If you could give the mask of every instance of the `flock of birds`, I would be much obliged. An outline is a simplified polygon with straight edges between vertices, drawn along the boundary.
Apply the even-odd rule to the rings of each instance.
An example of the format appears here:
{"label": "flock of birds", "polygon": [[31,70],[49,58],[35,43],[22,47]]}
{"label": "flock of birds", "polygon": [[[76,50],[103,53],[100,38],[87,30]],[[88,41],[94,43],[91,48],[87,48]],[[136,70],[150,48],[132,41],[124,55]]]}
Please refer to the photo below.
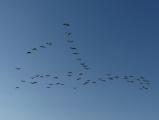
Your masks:
{"label": "flock of birds", "polygon": [[[33,51],[37,51],[39,49],[35,48],[32,48]],[[33,52],[29,51],[25,54],[33,54],[31,53]],[[46,48],[46,46],[42,45],[43,46],[38,46],[42,48]],[[45,43],[48,45],[52,45],[52,43]]]}
{"label": "flock of birds", "polygon": [[[142,77],[137,78],[133,76],[126,76],[122,77],[126,82],[131,83],[136,83],[140,85],[139,88],[141,90],[147,90],[149,85],[150,85],[150,81],[145,79],[146,78]],[[121,78],[118,76],[113,76],[110,74],[104,74],[106,75],[103,80],[103,78],[97,78],[96,80],[92,80],[94,81],[87,79],[89,80],[84,80],[84,83],[83,81],[82,85],[93,84],[97,83],[98,81],[105,82],[110,81]],[[31,76],[30,79],[29,83],[33,85],[33,84],[37,84],[38,82],[37,78],[50,78],[56,80],[54,79],[59,79],[59,77],[57,76],[51,77],[53,76],[48,74],[46,75],[39,75]],[[80,58],[76,58],[76,60],[80,61],[80,64],[84,69],[88,70],[90,69],[86,63],[81,62],[83,60]],[[49,82],[46,87],[47,88],[51,88],[51,86],[56,85],[65,85],[64,83],[58,82],[55,83]],[[77,78],[74,80],[80,81],[82,79],[83,73],[79,73]],[[37,50],[39,49],[36,48],[32,48],[32,50],[25,53],[28,54],[32,54],[32,51],[36,51]],[[68,72],[67,75],[69,77],[73,76],[73,72]],[[68,40],[66,41],[72,45],[74,41],[70,40]],[[63,25],[67,27],[71,26],[69,25],[71,24],[64,23]],[[78,48],[76,48],[71,46],[70,49],[74,51]],[[72,35],[70,34],[72,33],[66,32],[64,33],[68,36]],[[19,81],[23,83],[28,82],[29,81],[23,80]],[[43,46],[38,46],[41,48],[46,48],[46,46],[42,45]],[[53,44],[51,43],[47,43],[45,44],[49,46]],[[72,53],[76,55],[80,53],[77,52],[74,52]],[[16,70],[20,70],[22,68],[15,68]],[[73,87],[74,90],[78,89],[76,88],[78,87]],[[21,88],[18,86],[15,89]]]}

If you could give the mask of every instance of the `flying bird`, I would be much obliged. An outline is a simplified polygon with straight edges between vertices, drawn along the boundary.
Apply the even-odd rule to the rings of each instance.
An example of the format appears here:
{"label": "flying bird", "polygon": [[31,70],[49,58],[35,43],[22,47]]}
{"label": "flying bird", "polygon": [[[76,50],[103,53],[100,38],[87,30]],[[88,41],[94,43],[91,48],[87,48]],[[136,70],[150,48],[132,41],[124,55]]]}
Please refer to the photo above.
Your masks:
{"label": "flying bird", "polygon": [[91,68],[85,68],[87,70]]}
{"label": "flying bird", "polygon": [[31,50],[39,50],[35,48],[34,48]]}
{"label": "flying bird", "polygon": [[74,90],[76,90],[76,87],[73,87]]}
{"label": "flying bird", "polygon": [[72,53],[75,54],[79,54],[77,53]]}
{"label": "flying bird", "polygon": [[64,32],[69,36],[71,33],[66,32]]}
{"label": "flying bird", "polygon": [[78,74],[81,75],[83,75],[83,73]]}
{"label": "flying bird", "polygon": [[26,54],[33,54],[31,52],[27,52]]}
{"label": "flying bird", "polygon": [[20,70],[22,68],[15,68],[16,70]]}
{"label": "flying bird", "polygon": [[51,43],[47,43],[45,44],[52,45],[52,43]]}
{"label": "flying bird", "polygon": [[116,76],[115,76],[116,79],[120,77]]}
{"label": "flying bird", "polygon": [[69,43],[72,43],[73,41],[68,40]]}
{"label": "flying bird", "polygon": [[46,77],[50,77],[50,75],[46,75]]}
{"label": "flying bird", "polygon": [[35,75],[35,77],[39,77],[41,75]]}
{"label": "flying bird", "polygon": [[75,49],[77,48],[70,47],[70,49]]}
{"label": "flying bird", "polygon": [[42,48],[47,48],[44,46],[39,46]]}
{"label": "flying bird", "polygon": [[71,26],[70,25],[66,23],[62,24],[67,27],[67,26]]}

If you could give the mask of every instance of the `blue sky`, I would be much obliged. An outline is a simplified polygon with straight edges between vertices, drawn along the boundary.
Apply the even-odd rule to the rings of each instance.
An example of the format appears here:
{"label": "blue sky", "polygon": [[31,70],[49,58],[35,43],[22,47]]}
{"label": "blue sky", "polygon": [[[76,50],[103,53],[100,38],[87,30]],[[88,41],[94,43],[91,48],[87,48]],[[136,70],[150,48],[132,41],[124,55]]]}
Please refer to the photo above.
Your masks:
{"label": "blue sky", "polygon": [[[159,38],[158,34],[159,30],[159,18],[158,14],[159,8],[159,2],[156,0],[132,0],[134,1],[118,0],[94,0],[90,1],[86,0],[75,1],[71,0],[64,1],[64,0],[13,0],[0,0],[0,55],[0,74],[0,118],[4,120],[36,120],[50,120],[54,119],[59,120],[107,120],[105,119],[114,120],[151,120],[159,120],[159,93],[158,82],[159,57],[158,53],[159,49]],[[145,77],[145,80],[151,80],[147,90],[140,90],[140,82],[133,78]],[[44,76],[50,73],[51,77],[35,78],[38,83],[33,85],[29,83],[35,81],[30,78],[38,74]],[[122,77],[133,75],[134,77],[130,79],[135,83],[128,83]],[[54,84],[58,82],[66,84],[64,85],[54,85],[49,89],[46,88],[50,82]],[[82,62],[86,63],[90,69],[86,70],[79,64]],[[108,72],[112,77],[119,76],[118,79],[109,80]],[[81,85],[88,80],[92,81],[86,85]],[[70,23],[69,27],[63,26],[63,23]],[[70,36],[66,36],[65,32],[72,32]],[[73,72],[71,77],[67,76],[69,71]],[[99,81],[98,78],[106,79],[106,82]],[[45,45],[47,48],[40,48],[39,45]],[[70,44],[66,40],[71,40],[75,42]],[[37,48],[39,51],[32,51],[32,48]],[[79,53],[79,55],[73,55],[74,51]],[[70,47],[74,47],[78,50],[71,50]],[[25,53],[29,51],[33,52],[29,55]],[[75,80],[80,77],[83,78],[79,81]],[[16,71],[17,66],[22,69]],[[75,59],[82,58],[81,62]],[[49,46],[45,43],[53,43]],[[83,73],[83,76],[79,76],[79,73]],[[53,79],[57,75],[59,79]],[[25,79],[25,83],[19,82]],[[76,91],[72,87],[77,87]],[[91,83],[95,80],[95,84]],[[18,85],[19,89],[15,89]]]}

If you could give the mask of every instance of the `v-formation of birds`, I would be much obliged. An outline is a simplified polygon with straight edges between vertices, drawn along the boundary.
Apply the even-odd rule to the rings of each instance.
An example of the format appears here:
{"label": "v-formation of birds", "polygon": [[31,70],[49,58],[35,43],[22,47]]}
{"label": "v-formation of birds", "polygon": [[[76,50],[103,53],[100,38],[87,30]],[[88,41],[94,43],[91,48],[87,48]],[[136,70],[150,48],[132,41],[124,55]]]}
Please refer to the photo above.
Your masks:
{"label": "v-formation of birds", "polygon": [[[150,81],[145,79],[146,78],[142,77],[137,78],[131,75],[132,76],[126,76],[122,77],[126,82],[131,83],[135,83],[139,84],[139,89],[142,90],[147,90],[149,85],[150,85]],[[100,81],[104,83],[104,82],[111,81],[116,79],[120,79],[120,77],[118,76],[113,76],[110,74],[105,74],[105,78],[98,78],[95,80],[84,80],[84,82],[80,85],[94,84]],[[34,84],[38,84],[38,79],[46,78],[57,79],[57,80],[61,78],[59,76],[45,75],[34,75],[36,76],[32,76],[31,75],[30,80],[33,80],[31,81],[21,80],[20,82],[24,83],[29,82],[29,84],[33,85]],[[51,80],[46,87],[46,88],[50,88],[55,85],[62,85],[62,86],[66,84],[64,83],[58,82],[58,81],[53,83]],[[76,60],[80,61],[80,64],[84,69],[88,70],[90,69],[86,63],[81,62],[82,60],[81,58],[77,58]],[[41,48],[46,48],[46,46],[44,45],[40,45],[42,46],[39,46],[39,48],[32,48],[32,51],[29,51],[25,53],[27,54],[32,54],[33,51],[40,50],[38,49]],[[84,73],[80,73],[76,75],[76,79],[74,80],[79,81],[84,78],[82,78],[82,77]],[[74,52],[77,48],[73,47],[70,47],[70,49],[74,51],[73,52],[74,55],[78,55],[79,54],[78,52]],[[68,72],[67,75],[69,77],[73,76],[74,75],[73,72]],[[67,40],[68,43],[72,45],[74,41],[70,40]],[[67,27],[68,27],[71,25],[67,23],[62,24]],[[70,34],[72,33],[66,32],[64,33],[68,36],[72,35]],[[46,43],[46,45],[50,46],[53,44],[51,43]],[[20,70],[22,68],[15,68],[16,70]],[[75,91],[77,87],[73,86],[73,88]],[[18,89],[21,87],[18,86],[14,88]]]}

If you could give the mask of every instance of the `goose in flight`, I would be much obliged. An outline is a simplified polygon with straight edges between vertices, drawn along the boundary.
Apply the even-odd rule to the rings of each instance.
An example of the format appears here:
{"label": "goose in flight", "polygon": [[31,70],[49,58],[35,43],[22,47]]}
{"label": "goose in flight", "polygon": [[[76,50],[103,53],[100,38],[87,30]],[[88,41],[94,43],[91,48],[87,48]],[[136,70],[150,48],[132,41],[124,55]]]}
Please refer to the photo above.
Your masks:
{"label": "goose in flight", "polygon": [[69,43],[72,43],[73,41],[68,40]]}
{"label": "goose in flight", "polygon": [[66,23],[62,24],[67,27],[67,26],[71,26],[70,25]]}
{"label": "goose in flight", "polygon": [[87,70],[91,68],[85,68]]}
{"label": "goose in flight", "polygon": [[75,49],[77,48],[70,47],[70,49]]}
{"label": "goose in flight", "polygon": [[78,89],[76,88],[78,87],[73,87],[74,90]]}
{"label": "goose in flight", "polygon": [[41,75],[35,75],[35,77],[39,77]]}
{"label": "goose in flight", "polygon": [[66,32],[64,32],[69,36],[71,33]]}
{"label": "goose in flight", "polygon": [[107,76],[110,76],[110,74],[107,74]]}
{"label": "goose in flight", "polygon": [[35,48],[34,48],[31,50],[39,50]]}
{"label": "goose in flight", "polygon": [[26,54],[33,54],[31,52],[27,52]]}
{"label": "goose in flight", "polygon": [[15,68],[16,70],[20,70],[22,68]]}
{"label": "goose in flight", "polygon": [[54,79],[58,79],[58,77],[54,77]]}
{"label": "goose in flight", "polygon": [[42,48],[47,48],[44,46],[39,46]]}
{"label": "goose in flight", "polygon": [[52,45],[52,43],[51,43],[47,43],[45,44]]}
{"label": "goose in flight", "polygon": [[77,53],[72,53],[75,54],[79,54]]}
{"label": "goose in flight", "polygon": [[50,77],[50,75],[46,75],[46,77]]}

